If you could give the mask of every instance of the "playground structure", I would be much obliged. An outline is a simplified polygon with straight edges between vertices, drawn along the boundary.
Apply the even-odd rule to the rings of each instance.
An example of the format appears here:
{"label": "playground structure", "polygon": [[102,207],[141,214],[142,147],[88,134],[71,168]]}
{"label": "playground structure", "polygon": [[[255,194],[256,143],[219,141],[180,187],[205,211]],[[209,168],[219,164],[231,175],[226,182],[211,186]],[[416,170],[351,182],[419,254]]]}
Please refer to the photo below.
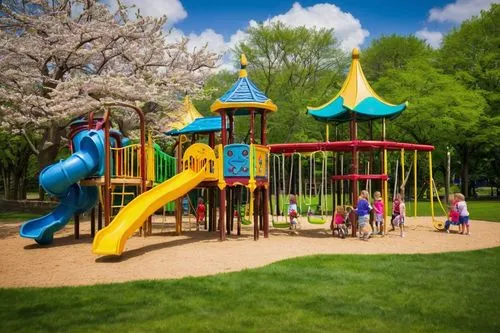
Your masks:
{"label": "playground structure", "polygon": [[[22,237],[31,238],[42,245],[52,243],[53,234],[65,226],[73,216],[75,223],[75,237],[79,238],[79,215],[87,210],[91,209],[91,237],[96,233],[95,209],[97,205],[97,230],[103,228],[109,225],[114,214],[128,203],[132,198],[175,175],[175,159],[165,153],[149,138],[146,143],[144,116],[141,110],[135,106],[122,103],[107,104],[103,119],[94,119],[94,113],[90,113],[87,120],[80,119],[73,122],[70,127],[71,150],[72,154],[69,158],[47,167],[39,174],[40,184],[46,192],[59,199],[59,204],[55,210],[47,215],[27,222],[22,225],[20,232]],[[139,117],[140,131],[140,142],[134,145],[118,131],[111,129],[110,122],[111,109],[118,106],[133,109]],[[145,235],[151,233],[151,221],[147,220],[140,228]]]}
{"label": "playground structure", "polygon": [[[284,215],[282,194],[297,194],[301,203],[304,197],[303,192],[309,193],[309,207],[314,189],[323,199],[319,218],[308,210],[308,222],[314,224],[326,223],[328,183],[333,196],[330,208],[339,205],[356,207],[361,182],[366,180],[366,188],[371,190],[371,181],[380,181],[379,186],[385,201],[384,220],[388,217],[389,180],[388,157],[389,151],[399,151],[401,155],[401,191],[405,188],[409,174],[405,177],[405,158],[407,150],[413,152],[414,195],[415,200],[414,211],[416,216],[417,194],[417,152],[428,152],[433,220],[436,228],[442,228],[441,222],[434,221],[432,165],[433,146],[386,141],[386,119],[392,119],[402,113],[408,104],[393,105],[380,98],[369,85],[359,64],[359,51],[354,48],[349,73],[339,93],[329,102],[317,108],[308,107],[308,112],[315,119],[326,123],[326,142],[267,144],[266,119],[268,113],[277,111],[277,106],[248,79],[246,58],[242,54],[239,78],[229,90],[212,104],[211,111],[219,115],[204,118],[194,108],[187,97],[184,102],[187,120],[165,134],[177,137],[174,158],[161,151],[146,134],[143,112],[135,106],[121,103],[108,104],[103,119],[94,120],[90,113],[87,121],[76,122],[72,131],[72,156],[43,170],[40,176],[40,185],[49,193],[60,198],[60,204],[56,210],[47,216],[25,223],[21,229],[21,236],[34,239],[41,244],[51,243],[54,233],[61,228],[74,216],[77,237],[78,215],[91,208],[92,237],[95,231],[95,212],[93,207],[98,206],[98,230],[93,243],[94,254],[119,255],[124,251],[126,240],[138,229],[146,236],[152,233],[151,215],[169,203],[175,202],[176,234],[182,233],[182,199],[193,189],[207,188],[208,218],[208,231],[219,231],[219,240],[224,240],[233,229],[234,216],[238,217],[237,235],[241,234],[241,224],[253,224],[253,238],[258,241],[261,231],[266,239],[269,235],[269,207],[272,215]],[[132,145],[118,132],[110,129],[111,107],[131,107],[140,119],[140,142]],[[248,143],[235,143],[235,119],[239,116],[249,116]],[[302,192],[302,156],[309,158],[309,182]],[[358,133],[359,121],[368,123],[369,139],[360,139]],[[317,189],[315,166],[317,156],[321,156],[321,179],[319,193]],[[376,120],[381,120],[381,140],[374,140],[373,125]],[[335,141],[329,141],[329,124],[335,124]],[[343,124],[348,124],[349,140],[343,140]],[[273,227],[287,227],[289,223],[280,223],[273,218]],[[286,158],[290,159],[290,174],[286,181]],[[256,135],[256,120],[260,114],[260,135]],[[208,135],[208,145],[198,142],[203,135]],[[365,162],[365,173],[360,172],[360,160]],[[375,152],[379,152],[378,169],[374,167],[376,159]],[[352,223],[352,236],[356,235],[356,223]],[[220,132],[220,143],[216,144],[216,132]],[[344,158],[346,153],[351,153],[347,164]],[[104,229],[101,229],[102,212],[104,216]],[[292,181],[293,175],[298,175],[299,181]],[[299,156],[295,170],[294,156]],[[333,172],[329,175],[329,158]],[[190,145],[184,152],[184,144]],[[270,187],[275,195],[270,196]]]}

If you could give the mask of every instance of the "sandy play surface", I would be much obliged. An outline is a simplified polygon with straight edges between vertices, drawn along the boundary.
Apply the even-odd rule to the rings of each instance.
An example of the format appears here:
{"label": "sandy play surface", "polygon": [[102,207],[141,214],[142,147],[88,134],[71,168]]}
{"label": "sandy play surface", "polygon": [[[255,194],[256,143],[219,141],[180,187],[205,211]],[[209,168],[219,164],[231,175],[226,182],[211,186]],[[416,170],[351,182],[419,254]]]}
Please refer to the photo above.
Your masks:
{"label": "sandy play surface", "polygon": [[137,236],[131,238],[127,243],[125,253],[120,257],[98,257],[91,252],[90,224],[86,222],[81,223],[81,239],[75,240],[73,234],[73,226],[68,226],[63,231],[57,232],[53,245],[43,247],[38,245],[32,240],[20,238],[18,232],[20,224],[0,224],[0,287],[55,286],[84,285],[146,279],[178,278],[188,276],[201,276],[262,266],[282,259],[314,254],[426,253],[469,250],[500,246],[500,223],[472,221],[471,228],[472,236],[438,232],[433,229],[429,217],[408,218],[406,237],[400,238],[398,232],[393,232],[384,237],[379,236],[367,241],[361,241],[355,238],[341,239],[332,237],[327,226],[310,225],[304,221],[297,235],[290,235],[286,229],[272,229],[268,239],[261,238],[256,243],[253,239],[252,226],[243,226],[243,236],[229,236],[227,241],[223,242],[218,241],[218,234],[204,231],[185,231],[182,236],[175,236],[173,223],[162,223],[160,218],[154,222],[154,236],[145,238]]}

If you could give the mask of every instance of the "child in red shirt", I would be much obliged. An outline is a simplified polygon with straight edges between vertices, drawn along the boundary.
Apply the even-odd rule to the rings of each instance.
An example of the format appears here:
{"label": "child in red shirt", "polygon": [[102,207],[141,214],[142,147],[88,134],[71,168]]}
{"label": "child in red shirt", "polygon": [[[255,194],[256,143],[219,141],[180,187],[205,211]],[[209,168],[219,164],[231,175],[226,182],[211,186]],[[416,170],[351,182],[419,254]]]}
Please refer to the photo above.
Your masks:
{"label": "child in red shirt", "polygon": [[196,212],[197,230],[199,230],[199,225],[204,223],[205,221],[205,212],[206,208],[204,204],[203,198],[200,197],[198,200],[198,204]]}

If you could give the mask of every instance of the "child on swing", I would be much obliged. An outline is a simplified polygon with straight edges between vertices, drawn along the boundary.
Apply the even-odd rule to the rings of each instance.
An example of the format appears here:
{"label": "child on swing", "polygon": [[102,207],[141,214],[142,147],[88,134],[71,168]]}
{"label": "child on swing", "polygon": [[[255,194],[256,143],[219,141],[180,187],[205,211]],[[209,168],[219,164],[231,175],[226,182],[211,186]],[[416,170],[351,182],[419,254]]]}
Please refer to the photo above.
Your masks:
{"label": "child on swing", "polygon": [[296,196],[294,194],[290,194],[288,211],[288,215],[290,220],[290,225],[289,229],[291,230],[297,228],[297,222],[298,212]]}
{"label": "child on swing", "polygon": [[383,221],[384,207],[384,203],[381,196],[381,192],[377,190],[374,194],[374,201],[373,205],[375,213],[375,232],[380,235],[383,235]]}

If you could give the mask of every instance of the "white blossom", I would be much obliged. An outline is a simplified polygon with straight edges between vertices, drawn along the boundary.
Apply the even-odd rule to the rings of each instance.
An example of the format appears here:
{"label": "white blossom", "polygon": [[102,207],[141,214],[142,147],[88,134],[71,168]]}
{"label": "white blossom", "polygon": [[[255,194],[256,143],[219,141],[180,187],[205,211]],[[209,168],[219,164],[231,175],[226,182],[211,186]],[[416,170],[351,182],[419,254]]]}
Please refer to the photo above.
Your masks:
{"label": "white blossom", "polygon": [[165,122],[176,118],[182,96],[186,94],[197,95],[202,93],[201,88],[210,69],[214,67],[219,56],[207,51],[206,47],[193,51],[188,51],[186,38],[176,42],[167,42],[163,29],[167,18],[141,17],[129,20],[126,9],[122,5],[116,13],[111,13],[108,7],[94,0],[40,1],[20,1],[13,0],[0,2],[0,119],[3,128],[39,128],[64,123],[76,116],[100,109],[104,102],[117,101],[136,104],[152,102],[162,106],[147,116],[151,123],[163,126]]}

